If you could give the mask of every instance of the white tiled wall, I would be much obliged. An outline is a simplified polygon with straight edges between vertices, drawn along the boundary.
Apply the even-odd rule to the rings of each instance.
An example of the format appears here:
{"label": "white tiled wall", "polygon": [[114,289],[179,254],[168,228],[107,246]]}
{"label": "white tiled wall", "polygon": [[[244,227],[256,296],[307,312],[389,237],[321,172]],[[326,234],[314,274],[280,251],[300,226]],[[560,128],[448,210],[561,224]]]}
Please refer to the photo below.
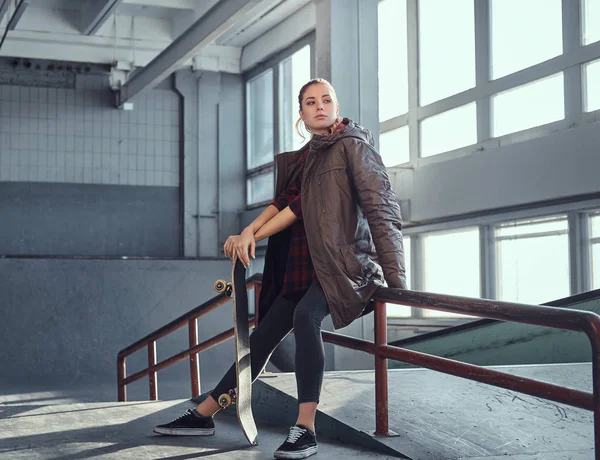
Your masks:
{"label": "white tiled wall", "polygon": [[113,105],[114,95],[108,88],[107,76],[86,76],[79,78],[75,89],[6,85],[0,85],[0,181],[22,181],[167,186],[179,186],[179,99],[174,92],[167,90],[150,90],[136,99],[133,111],[116,110]]}

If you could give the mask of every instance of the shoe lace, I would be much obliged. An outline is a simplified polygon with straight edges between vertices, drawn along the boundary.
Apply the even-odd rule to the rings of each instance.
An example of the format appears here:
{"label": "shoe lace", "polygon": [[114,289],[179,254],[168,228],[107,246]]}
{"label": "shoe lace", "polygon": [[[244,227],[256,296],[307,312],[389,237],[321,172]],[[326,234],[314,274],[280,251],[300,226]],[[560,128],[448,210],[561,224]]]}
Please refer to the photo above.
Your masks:
{"label": "shoe lace", "polygon": [[185,418],[190,417],[188,416],[193,415],[192,410],[188,409],[185,413],[181,415],[177,418],[173,420],[173,422],[178,421]]}
{"label": "shoe lace", "polygon": [[291,443],[296,443],[301,436],[306,432],[306,430],[296,426],[292,427],[291,428],[289,434],[286,440],[286,442]]}

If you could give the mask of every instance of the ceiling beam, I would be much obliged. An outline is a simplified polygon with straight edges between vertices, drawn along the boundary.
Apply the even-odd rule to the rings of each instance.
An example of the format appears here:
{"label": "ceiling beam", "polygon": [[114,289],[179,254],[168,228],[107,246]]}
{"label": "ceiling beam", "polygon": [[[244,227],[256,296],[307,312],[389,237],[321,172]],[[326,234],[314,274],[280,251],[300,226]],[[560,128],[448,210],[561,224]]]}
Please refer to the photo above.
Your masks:
{"label": "ceiling beam", "polygon": [[123,0],[94,0],[82,9],[82,33],[85,35],[94,35],[98,30],[115,11]]}
{"label": "ceiling beam", "polygon": [[11,31],[15,30],[17,25],[30,3],[30,0],[21,0],[18,5],[10,20],[7,28]]}
{"label": "ceiling beam", "polygon": [[195,0],[123,0],[124,5],[125,4],[143,6],[175,9],[182,10],[194,10],[199,7],[199,3]]}
{"label": "ceiling beam", "polygon": [[0,0],[0,22],[1,24],[7,12],[9,6],[10,0]]}
{"label": "ceiling beam", "polygon": [[132,78],[120,89],[117,95],[117,106],[121,106],[143,90],[151,88],[162,81],[200,51],[232,26],[242,16],[257,4],[261,0],[221,0],[208,11],[151,62],[147,66],[133,74]]}

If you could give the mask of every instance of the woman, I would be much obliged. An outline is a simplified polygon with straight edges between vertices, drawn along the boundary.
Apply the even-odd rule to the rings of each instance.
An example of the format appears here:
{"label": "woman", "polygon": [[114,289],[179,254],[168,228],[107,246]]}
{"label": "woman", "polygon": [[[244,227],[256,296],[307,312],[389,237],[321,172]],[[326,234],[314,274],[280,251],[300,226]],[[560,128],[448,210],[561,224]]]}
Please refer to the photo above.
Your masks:
{"label": "woman", "polygon": [[[296,345],[295,359],[299,409],[296,425],[291,428],[287,439],[274,454],[275,458],[305,458],[317,452],[314,422],[322,384],[324,368],[324,351],[321,336],[321,322],[330,314],[336,329],[346,326],[363,313],[379,285],[406,289],[400,209],[381,158],[374,148],[371,133],[348,119],[339,119],[339,106],[333,86],[323,79],[313,79],[303,86],[299,94],[300,118],[295,128],[302,122],[312,136],[309,143],[298,151],[276,156],[277,180],[275,201],[239,235],[229,237],[224,246],[224,254],[234,260],[241,259],[247,268],[255,255],[255,243],[269,236],[259,306],[260,318],[259,325],[251,336],[252,379],[260,374],[274,349],[293,328]],[[217,401],[220,394],[231,392],[237,383],[233,365],[208,398],[173,422],[155,427],[154,431],[160,434],[182,434],[213,435],[215,430],[212,416],[221,409]]]}

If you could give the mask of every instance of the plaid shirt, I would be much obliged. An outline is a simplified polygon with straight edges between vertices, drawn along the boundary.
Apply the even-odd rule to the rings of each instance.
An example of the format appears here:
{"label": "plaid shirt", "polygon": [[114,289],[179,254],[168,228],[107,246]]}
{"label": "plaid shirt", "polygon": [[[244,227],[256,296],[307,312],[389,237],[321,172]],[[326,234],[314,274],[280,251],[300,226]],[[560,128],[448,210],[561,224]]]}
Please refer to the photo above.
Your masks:
{"label": "plaid shirt", "polygon": [[[290,243],[286,268],[282,290],[281,294],[302,293],[308,289],[316,277],[316,275],[312,262],[305,230],[302,218],[301,183],[305,162],[310,149],[306,149],[301,159],[302,167],[297,179],[290,187],[279,195],[272,204],[280,211],[289,206],[291,211],[298,217],[298,220],[292,224],[292,235]],[[336,127],[335,132],[342,130],[346,126],[343,122]]]}
{"label": "plaid shirt", "polygon": [[311,258],[305,230],[302,218],[301,187],[301,182],[304,165],[309,150],[308,148],[301,158],[302,166],[300,173],[296,181],[287,189],[278,196],[272,204],[280,211],[289,206],[290,210],[298,217],[298,220],[292,224],[292,233],[283,285],[282,290],[282,294],[300,293],[306,291],[316,277]]}

